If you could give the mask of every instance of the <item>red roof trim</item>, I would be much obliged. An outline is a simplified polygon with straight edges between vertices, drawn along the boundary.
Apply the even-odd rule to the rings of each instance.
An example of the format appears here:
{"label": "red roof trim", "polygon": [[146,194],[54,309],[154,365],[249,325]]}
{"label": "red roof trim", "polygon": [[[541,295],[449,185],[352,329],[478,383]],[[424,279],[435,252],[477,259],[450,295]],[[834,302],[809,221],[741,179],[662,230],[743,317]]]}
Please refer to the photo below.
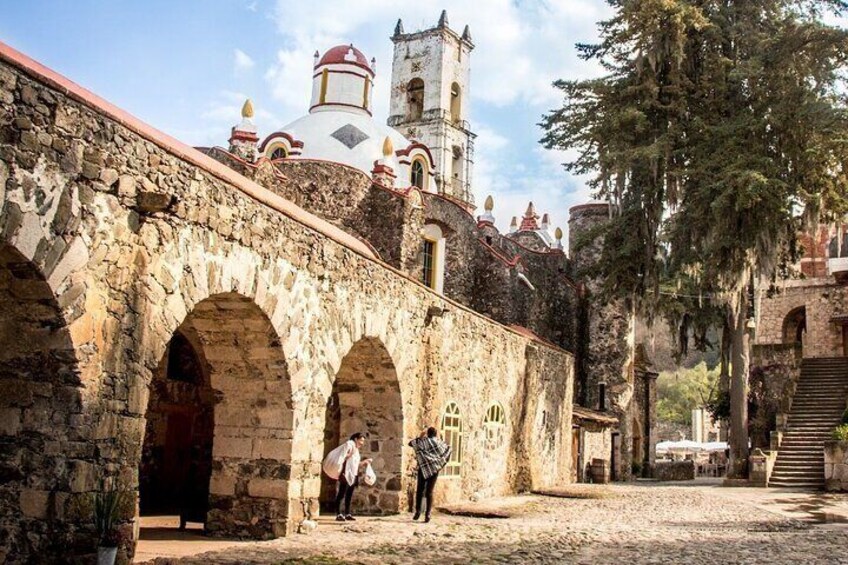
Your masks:
{"label": "red roof trim", "polygon": [[404,156],[409,157],[414,150],[419,149],[426,153],[430,163],[430,168],[433,169],[435,168],[435,162],[431,152],[427,146],[417,141],[413,141],[409,146],[403,149],[396,151],[396,156]]}
{"label": "red roof trim", "polygon": [[270,134],[263,140],[259,147],[259,150],[264,153],[268,145],[272,142],[278,139],[284,139],[288,141],[291,148],[303,148],[304,144],[303,141],[297,140],[287,132],[278,131]]}

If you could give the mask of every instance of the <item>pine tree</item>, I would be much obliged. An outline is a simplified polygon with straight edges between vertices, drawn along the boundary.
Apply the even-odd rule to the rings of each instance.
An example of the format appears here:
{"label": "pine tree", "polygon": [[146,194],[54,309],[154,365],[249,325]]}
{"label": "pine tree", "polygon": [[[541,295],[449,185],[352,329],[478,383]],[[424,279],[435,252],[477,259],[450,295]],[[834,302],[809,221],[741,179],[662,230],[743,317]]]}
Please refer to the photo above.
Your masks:
{"label": "pine tree", "polygon": [[[731,477],[744,477],[747,471],[747,379],[751,329],[749,292],[753,281],[775,280],[797,256],[796,237],[804,222],[843,215],[847,209],[848,121],[842,80],[848,51],[848,31],[823,23],[825,14],[841,14],[848,6],[844,0],[607,0],[615,10],[613,18],[600,23],[601,43],[577,46],[583,59],[599,61],[608,74],[599,79],[555,82],[565,95],[564,106],[543,117],[545,147],[578,150],[578,157],[565,165],[570,172],[591,175],[590,184],[598,197],[611,201],[617,213],[603,229],[605,248],[594,274],[603,276],[605,296],[634,298],[644,311],[666,310],[704,325],[713,323],[716,306],[727,315],[718,325],[727,327],[731,356]],[[676,296],[678,287],[702,298],[696,307]]]}

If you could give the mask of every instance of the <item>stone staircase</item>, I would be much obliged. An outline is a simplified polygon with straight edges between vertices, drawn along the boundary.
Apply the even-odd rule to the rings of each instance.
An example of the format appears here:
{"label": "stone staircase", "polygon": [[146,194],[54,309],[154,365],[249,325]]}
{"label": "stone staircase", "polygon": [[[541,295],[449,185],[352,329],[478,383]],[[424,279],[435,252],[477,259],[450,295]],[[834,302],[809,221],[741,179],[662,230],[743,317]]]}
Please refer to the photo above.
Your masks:
{"label": "stone staircase", "polygon": [[792,404],[791,409],[772,475],[768,486],[804,488],[824,488],[824,477],[823,442],[830,437],[833,428],[840,423],[842,414],[846,407],[846,396],[848,392],[848,358],[811,358],[802,360],[801,373]]}

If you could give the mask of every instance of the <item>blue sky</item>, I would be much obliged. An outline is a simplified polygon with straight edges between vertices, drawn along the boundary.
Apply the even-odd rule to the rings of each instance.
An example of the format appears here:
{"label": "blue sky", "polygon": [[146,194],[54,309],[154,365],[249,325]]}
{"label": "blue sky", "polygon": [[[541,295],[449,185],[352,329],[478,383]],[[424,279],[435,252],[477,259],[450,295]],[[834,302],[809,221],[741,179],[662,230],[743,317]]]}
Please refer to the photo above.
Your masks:
{"label": "blue sky", "polygon": [[375,119],[386,121],[392,45],[389,37],[399,16],[407,32],[432,26],[446,7],[451,27],[459,32],[468,23],[476,46],[471,58],[471,125],[478,134],[475,157],[474,188],[480,204],[489,193],[495,197],[495,215],[502,230],[533,200],[539,212],[550,212],[553,225],[566,227],[568,207],[589,200],[583,179],[568,176],[559,165],[567,156],[543,150],[537,141],[542,134],[536,125],[542,114],[560,103],[560,97],[549,85],[556,78],[588,77],[599,73],[596,66],[577,60],[573,44],[596,39],[596,21],[609,15],[604,0],[485,0],[448,2],[364,0],[356,2],[331,0],[307,2],[236,0],[181,0],[140,2],[4,0],[0,22],[0,40],[43,63],[158,128],[192,145],[226,145],[230,127],[238,121],[240,106],[246,96],[254,101],[257,124],[263,136],[305,114],[309,105],[312,52],[351,42],[377,60],[377,81],[374,101]]}

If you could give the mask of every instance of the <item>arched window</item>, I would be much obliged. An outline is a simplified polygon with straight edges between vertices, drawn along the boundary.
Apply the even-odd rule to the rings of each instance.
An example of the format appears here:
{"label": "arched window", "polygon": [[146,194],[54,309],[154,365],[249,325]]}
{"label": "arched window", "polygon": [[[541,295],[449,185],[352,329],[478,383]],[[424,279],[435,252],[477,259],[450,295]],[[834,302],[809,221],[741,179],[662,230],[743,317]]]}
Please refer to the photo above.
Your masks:
{"label": "arched window", "polygon": [[407,84],[408,114],[408,119],[413,120],[421,119],[423,113],[424,95],[424,83],[422,79],[418,78],[414,78]]}
{"label": "arched window", "polygon": [[271,160],[283,159],[288,157],[287,151],[286,151],[285,147],[281,146],[275,146],[271,151],[269,156]]}
{"label": "arched window", "polygon": [[422,190],[426,190],[426,185],[427,175],[423,159],[417,158],[413,160],[411,167],[410,180],[411,185],[416,187]]}
{"label": "arched window", "polygon": [[461,88],[455,81],[451,86],[451,92],[450,107],[451,117],[454,122],[458,122],[462,119],[461,114]]}
{"label": "arched window", "polygon": [[426,224],[422,234],[422,252],[421,259],[422,263],[421,280],[424,284],[438,292],[442,293],[445,267],[445,239],[442,230],[438,224]]}
{"label": "arched window", "polygon": [[489,407],[484,418],[483,425],[485,436],[485,443],[488,448],[497,448],[502,446],[504,442],[505,428],[505,413],[501,404],[497,402],[493,402]]}
{"label": "arched window", "polygon": [[450,402],[447,406],[443,415],[441,426],[444,440],[451,448],[451,454],[442,474],[446,477],[460,477],[462,457],[462,420],[459,409],[456,403]]}

